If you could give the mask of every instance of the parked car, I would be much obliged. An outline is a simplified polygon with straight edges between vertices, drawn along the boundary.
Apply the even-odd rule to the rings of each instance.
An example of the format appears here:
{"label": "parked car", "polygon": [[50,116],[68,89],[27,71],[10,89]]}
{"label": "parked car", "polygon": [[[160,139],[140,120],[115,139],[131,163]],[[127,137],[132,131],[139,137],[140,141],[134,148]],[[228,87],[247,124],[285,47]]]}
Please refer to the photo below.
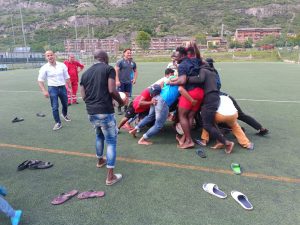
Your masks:
{"label": "parked car", "polygon": [[7,71],[8,69],[7,65],[5,64],[0,64],[0,71]]}

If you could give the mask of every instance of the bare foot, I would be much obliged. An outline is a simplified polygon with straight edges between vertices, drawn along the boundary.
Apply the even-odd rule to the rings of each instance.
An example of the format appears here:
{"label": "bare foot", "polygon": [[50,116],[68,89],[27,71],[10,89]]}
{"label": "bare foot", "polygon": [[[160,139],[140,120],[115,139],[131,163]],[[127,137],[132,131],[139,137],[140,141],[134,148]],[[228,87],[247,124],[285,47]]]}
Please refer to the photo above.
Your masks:
{"label": "bare foot", "polygon": [[147,141],[142,137],[138,142],[138,144],[143,145],[152,145],[153,143],[149,141]]}
{"label": "bare foot", "polygon": [[233,142],[229,142],[229,140],[226,144],[225,152],[228,154],[229,154],[233,151],[234,143]]}
{"label": "bare foot", "polygon": [[135,127],[134,129],[129,131],[130,134],[135,138],[136,138],[136,134],[137,130]]}
{"label": "bare foot", "polygon": [[221,149],[225,147],[225,145],[223,143],[219,142],[217,143],[213,146],[210,148],[215,149]]}
{"label": "bare foot", "polygon": [[183,145],[185,141],[185,137],[184,134],[181,138],[177,133],[176,135],[176,139],[179,143],[179,145]]}
{"label": "bare foot", "polygon": [[183,149],[193,148],[195,146],[194,142],[190,141],[192,142],[185,142],[181,145],[178,146]]}

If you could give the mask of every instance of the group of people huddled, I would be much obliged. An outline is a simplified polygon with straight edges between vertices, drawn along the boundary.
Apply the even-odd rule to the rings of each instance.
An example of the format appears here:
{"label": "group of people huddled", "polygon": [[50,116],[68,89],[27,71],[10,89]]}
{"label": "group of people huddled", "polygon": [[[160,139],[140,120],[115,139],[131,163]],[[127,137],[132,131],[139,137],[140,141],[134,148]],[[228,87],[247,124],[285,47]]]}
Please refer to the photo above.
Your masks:
{"label": "group of people huddled", "polygon": [[[253,118],[243,112],[233,97],[221,91],[221,81],[218,72],[215,68],[213,59],[209,58],[203,60],[195,42],[190,42],[184,47],[178,47],[171,57],[172,61],[166,68],[164,77],[147,87],[129,103],[128,99],[132,96],[132,87],[137,81],[137,67],[132,58],[131,49],[124,49],[123,58],[117,62],[115,68],[109,65],[109,58],[107,53],[101,50],[96,50],[94,54],[95,63],[83,73],[80,82],[80,90],[82,98],[85,103],[89,119],[95,129],[96,137],[97,168],[107,167],[106,185],[113,185],[122,179],[122,174],[114,173],[116,158],[117,135],[120,129],[124,128],[135,137],[138,132],[146,126],[150,127],[137,142],[142,145],[152,145],[150,139],[162,129],[168,118],[176,124],[176,128],[181,126],[182,133],[175,136],[178,143],[178,148],[183,149],[193,148],[197,144],[206,146],[210,139],[215,139],[217,143],[211,147],[217,149],[224,148],[226,153],[230,154],[234,147],[234,142],[228,140],[224,134],[224,130],[231,130],[241,146],[250,150],[254,150],[254,145],[247,137],[236,120],[240,120],[255,128],[262,137],[270,132]],[[44,54],[48,62],[40,68],[38,79],[38,84],[45,97],[50,99],[53,117],[55,121],[54,131],[62,128],[59,112],[59,98],[62,105],[62,117],[67,122],[71,121],[68,112],[68,107],[72,104],[79,104],[76,97],[79,80],[78,74],[85,66],[76,61],[74,55],[70,55],[68,60],[63,63],[57,62],[54,52],[50,50]],[[21,210],[14,210],[4,198],[0,196],[0,209],[10,218],[13,225],[19,224],[22,212]],[[191,130],[195,124],[202,127],[201,138],[196,140],[191,137]],[[118,114],[123,115],[122,109],[123,105],[125,114],[118,126],[115,117],[113,99],[118,105]],[[0,195],[6,195],[6,189],[0,186]],[[106,158],[104,158],[104,141],[107,146]],[[124,92],[127,97],[122,99],[119,92]],[[130,125],[134,120],[136,124],[134,127]],[[47,80],[48,89],[44,86]]]}
{"label": "group of people huddled", "polygon": [[[247,114],[243,113],[233,97],[220,91],[221,83],[219,75],[213,64],[213,59],[203,60],[195,42],[189,42],[187,46],[178,47],[171,57],[172,61],[166,68],[164,77],[147,87],[129,103],[132,92],[132,87],[137,81],[137,67],[132,58],[131,49],[124,49],[123,58],[117,62],[115,68],[109,65],[109,58],[106,52],[97,49],[94,54],[95,63],[83,73],[80,82],[80,90],[82,98],[85,103],[89,119],[95,129],[96,137],[96,154],[98,159],[96,167],[100,168],[106,166],[108,170],[107,174],[106,185],[112,185],[122,179],[122,175],[113,173],[116,160],[117,135],[121,128],[126,128],[134,138],[143,127],[150,127],[137,142],[142,145],[149,145],[153,143],[149,140],[160,131],[168,119],[175,121],[177,127],[181,127],[182,133],[176,135],[179,149],[186,149],[195,147],[195,141],[192,137],[191,130],[195,123],[202,128],[201,138],[196,143],[206,147],[210,139],[216,139],[216,143],[212,148],[224,148],[226,153],[231,153],[234,147],[234,142],[228,140],[222,131],[231,130],[242,147],[253,150],[254,146],[247,137],[237,121],[241,120],[258,130],[258,135],[266,135],[269,131]],[[55,122],[54,131],[62,128],[58,107],[58,99],[60,98],[62,105],[62,116],[66,122],[71,121],[68,113],[68,100],[67,93],[70,93],[69,104],[77,103],[76,92],[78,81],[78,71],[83,70],[83,65],[74,61],[74,56],[70,56],[69,61],[65,64],[57,62],[55,55],[52,51],[48,51],[44,54],[48,62],[40,70],[38,80],[39,85],[45,97],[50,97],[52,111]],[[115,118],[113,100],[118,106],[118,114],[125,114],[118,126]],[[107,148],[106,158],[104,158],[104,142],[106,142]],[[124,92],[127,97],[122,99],[119,92]],[[48,91],[45,87],[45,80],[48,84]],[[135,126],[130,125],[135,121]],[[70,70],[70,64],[73,69]]]}
{"label": "group of people huddled", "polygon": [[[267,129],[262,127],[255,119],[246,114],[244,114],[233,97],[225,93],[220,91],[221,85],[220,76],[215,68],[213,59],[209,58],[204,61],[201,57],[200,52],[195,43],[189,42],[186,47],[178,47],[171,57],[172,61],[165,71],[165,76],[149,87],[145,88],[129,105],[125,112],[125,117],[121,119],[118,129],[125,128],[135,137],[137,132],[142,128],[150,124],[150,129],[139,139],[138,143],[142,145],[149,145],[153,143],[149,140],[161,130],[167,120],[170,116],[170,111],[177,116],[171,116],[173,120],[178,121],[183,132],[182,135],[177,134],[178,147],[182,149],[192,148],[196,145],[191,135],[191,130],[196,121],[202,128],[201,140],[197,140],[197,144],[204,146],[208,144],[210,137],[218,142],[211,148],[218,149],[225,148],[226,153],[231,153],[234,146],[234,142],[227,140],[224,134],[224,130],[231,130],[241,146],[248,149],[253,150],[255,145],[247,138],[237,121],[238,119],[243,121],[258,130],[258,135],[264,135],[268,133]],[[136,119],[140,121],[133,127],[129,124]]]}

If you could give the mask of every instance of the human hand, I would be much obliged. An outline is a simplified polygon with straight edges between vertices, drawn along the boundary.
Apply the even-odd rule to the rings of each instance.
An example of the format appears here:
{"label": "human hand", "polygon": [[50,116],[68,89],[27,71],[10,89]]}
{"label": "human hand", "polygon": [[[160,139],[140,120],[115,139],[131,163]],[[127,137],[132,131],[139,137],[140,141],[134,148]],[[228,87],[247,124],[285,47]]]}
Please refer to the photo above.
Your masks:
{"label": "human hand", "polygon": [[43,95],[47,98],[49,98],[49,92],[45,90],[43,91]]}
{"label": "human hand", "polygon": [[198,101],[194,99],[193,98],[191,102],[192,106],[195,106],[196,105]]}
{"label": "human hand", "polygon": [[157,104],[157,99],[152,98],[152,100],[151,101],[154,106]]}
{"label": "human hand", "polygon": [[116,81],[116,86],[119,87],[121,86],[121,83],[118,81]]}

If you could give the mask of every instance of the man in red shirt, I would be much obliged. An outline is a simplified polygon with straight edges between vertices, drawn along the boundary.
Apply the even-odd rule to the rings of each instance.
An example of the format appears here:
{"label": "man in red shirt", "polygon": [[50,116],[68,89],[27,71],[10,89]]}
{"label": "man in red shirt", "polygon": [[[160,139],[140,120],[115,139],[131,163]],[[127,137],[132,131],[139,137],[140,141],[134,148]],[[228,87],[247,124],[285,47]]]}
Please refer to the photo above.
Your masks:
{"label": "man in red shirt", "polygon": [[124,128],[129,130],[134,128],[129,125],[128,120],[135,117],[138,113],[139,117],[140,118],[141,118],[147,115],[149,111],[151,105],[155,104],[156,102],[156,100],[151,97],[150,93],[149,88],[147,88],[143,90],[142,93],[133,100],[128,107],[125,113],[125,117],[122,118],[118,128],[119,129],[124,126]]}
{"label": "man in red shirt", "polygon": [[72,89],[71,91],[67,89],[68,95],[68,105],[74,104],[78,104],[77,98],[78,82],[78,73],[83,70],[84,66],[84,65],[75,60],[75,57],[73,54],[69,55],[69,59],[63,62],[67,66],[70,79],[72,87]]}

